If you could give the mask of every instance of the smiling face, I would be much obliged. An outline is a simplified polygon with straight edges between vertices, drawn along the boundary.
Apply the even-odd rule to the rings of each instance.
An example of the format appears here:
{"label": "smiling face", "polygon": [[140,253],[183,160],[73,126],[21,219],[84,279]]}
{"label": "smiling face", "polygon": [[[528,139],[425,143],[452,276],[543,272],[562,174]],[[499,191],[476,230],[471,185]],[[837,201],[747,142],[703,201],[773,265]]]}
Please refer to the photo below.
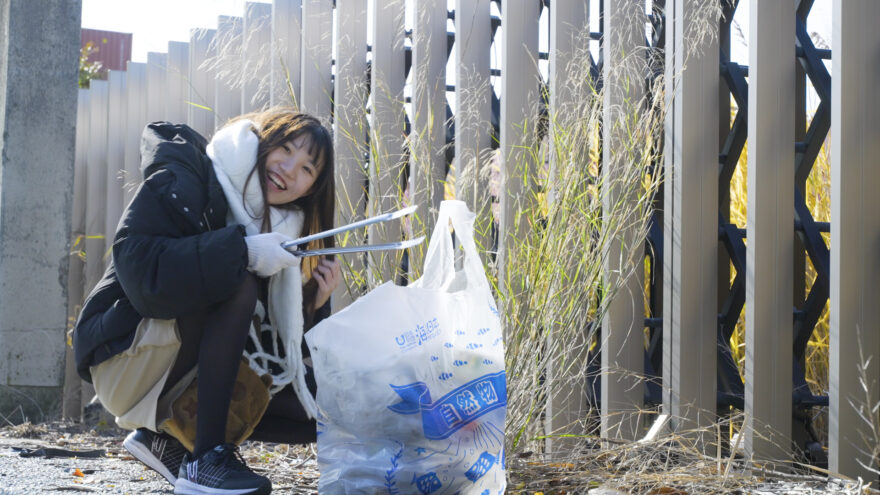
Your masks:
{"label": "smiling face", "polygon": [[266,177],[265,187],[268,203],[272,205],[280,205],[292,202],[309,194],[320,172],[317,157],[308,151],[316,152],[316,148],[310,145],[310,138],[307,133],[286,142],[270,151],[266,157],[265,167]]}

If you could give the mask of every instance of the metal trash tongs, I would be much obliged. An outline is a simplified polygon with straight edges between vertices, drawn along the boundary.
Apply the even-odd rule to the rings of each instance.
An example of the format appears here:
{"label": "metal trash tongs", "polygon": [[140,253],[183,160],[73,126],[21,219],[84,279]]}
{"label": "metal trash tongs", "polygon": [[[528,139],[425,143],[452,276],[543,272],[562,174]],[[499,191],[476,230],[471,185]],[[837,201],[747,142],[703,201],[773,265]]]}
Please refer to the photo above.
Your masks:
{"label": "metal trash tongs", "polygon": [[416,204],[396,211],[375,216],[346,225],[282,243],[282,247],[298,257],[315,256],[360,252],[404,249],[418,245],[425,240],[424,236],[409,240],[382,244],[338,247],[308,250],[300,248],[311,241],[328,237],[373,224],[393,220],[411,214],[417,209]]}

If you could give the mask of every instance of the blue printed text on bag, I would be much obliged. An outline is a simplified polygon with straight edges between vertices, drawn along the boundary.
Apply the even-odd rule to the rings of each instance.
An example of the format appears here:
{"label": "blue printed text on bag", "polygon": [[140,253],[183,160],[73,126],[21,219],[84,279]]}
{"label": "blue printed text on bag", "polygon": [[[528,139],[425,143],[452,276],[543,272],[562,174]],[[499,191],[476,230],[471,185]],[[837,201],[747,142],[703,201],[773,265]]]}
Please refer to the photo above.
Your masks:
{"label": "blue printed text on bag", "polygon": [[421,412],[425,438],[438,440],[446,438],[465,425],[485,414],[506,404],[506,380],[504,370],[496,373],[482,376],[467,383],[451,391],[432,404],[429,388],[424,382],[416,382],[402,386],[390,385],[401,398],[401,401],[387,408],[400,414],[415,414]]}
{"label": "blue printed text on bag", "polygon": [[436,337],[440,334],[440,326],[437,318],[433,318],[422,325],[416,325],[414,329],[409,329],[401,333],[399,336],[395,337],[395,341],[401,351],[404,352],[414,348],[420,346]]}

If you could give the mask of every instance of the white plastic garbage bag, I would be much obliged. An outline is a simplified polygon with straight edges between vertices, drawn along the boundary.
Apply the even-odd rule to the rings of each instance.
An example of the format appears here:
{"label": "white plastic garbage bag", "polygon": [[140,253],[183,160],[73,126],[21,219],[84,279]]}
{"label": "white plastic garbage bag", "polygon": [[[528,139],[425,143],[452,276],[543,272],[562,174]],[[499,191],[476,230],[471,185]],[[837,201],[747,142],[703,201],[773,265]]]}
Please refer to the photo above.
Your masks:
{"label": "white plastic garbage bag", "polygon": [[[323,494],[364,493],[412,494],[500,494],[505,490],[504,428],[506,397],[503,342],[499,316],[473,240],[473,215],[461,201],[443,201],[427,253],[423,277],[406,287],[385,283],[312,329],[305,337],[311,352],[318,389],[317,400],[321,415],[318,424],[319,491]],[[463,269],[455,271],[449,225],[451,221],[464,253]]]}

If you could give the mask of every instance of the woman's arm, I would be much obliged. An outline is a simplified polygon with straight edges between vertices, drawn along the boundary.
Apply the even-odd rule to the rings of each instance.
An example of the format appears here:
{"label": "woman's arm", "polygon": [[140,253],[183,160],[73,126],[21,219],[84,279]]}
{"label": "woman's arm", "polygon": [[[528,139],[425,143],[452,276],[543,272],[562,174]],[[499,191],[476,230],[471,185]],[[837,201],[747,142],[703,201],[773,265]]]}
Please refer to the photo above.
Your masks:
{"label": "woman's arm", "polygon": [[[201,231],[197,219],[193,222],[174,204],[169,204],[170,191],[189,191],[202,186],[197,177],[181,167],[169,167],[150,176],[139,190],[126,211],[113,246],[113,256],[119,282],[135,309],[144,317],[159,318],[175,318],[228,298],[239,284],[247,268],[247,252],[243,229],[240,225],[229,226],[210,231]],[[182,198],[188,200],[193,210],[199,210],[205,198]]]}

